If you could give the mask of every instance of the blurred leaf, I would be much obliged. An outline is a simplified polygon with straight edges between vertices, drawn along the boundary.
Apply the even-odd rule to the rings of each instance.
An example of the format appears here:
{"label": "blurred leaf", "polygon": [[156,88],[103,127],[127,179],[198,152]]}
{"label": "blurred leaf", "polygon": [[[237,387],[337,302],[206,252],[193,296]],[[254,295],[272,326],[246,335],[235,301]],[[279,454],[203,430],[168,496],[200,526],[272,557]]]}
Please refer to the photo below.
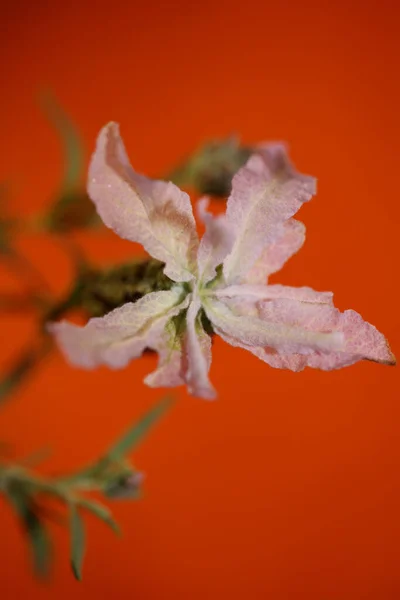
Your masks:
{"label": "blurred leaf", "polygon": [[14,507],[21,520],[30,543],[34,567],[36,574],[42,577],[47,576],[49,572],[52,560],[52,548],[50,539],[43,523],[33,509],[31,501],[28,495],[20,489],[14,486],[8,489],[6,493],[10,501]]}
{"label": "blurred leaf", "polygon": [[4,401],[7,397],[17,386],[28,373],[32,370],[36,363],[36,350],[29,350],[25,352],[19,357],[5,377],[0,382],[0,403]]}
{"label": "blurred leaf", "polygon": [[82,497],[79,501],[79,506],[89,511],[101,520],[106,524],[118,535],[120,534],[120,529],[117,523],[113,518],[111,513],[108,508],[101,504],[92,500],[82,499]]}
{"label": "blurred leaf", "polygon": [[45,220],[49,228],[58,233],[64,233],[79,228],[90,227],[101,224],[101,221],[97,214],[93,203],[88,196],[85,191],[76,190],[60,197],[50,210]]}
{"label": "blurred leaf", "polygon": [[133,450],[137,445],[147,434],[152,426],[159,421],[164,414],[171,406],[175,399],[167,396],[155,405],[132,427],[128,430],[124,436],[109,449],[105,456],[106,459],[114,461],[123,457],[129,452]]}
{"label": "blurred leaf", "polygon": [[43,90],[39,95],[39,102],[44,112],[52,125],[57,131],[63,144],[65,160],[65,169],[62,182],[60,188],[62,196],[66,195],[79,186],[84,167],[84,154],[83,143],[79,131],[62,107],[51,90]]}
{"label": "blurred leaf", "polygon": [[35,346],[24,351],[11,367],[7,374],[0,379],[0,404],[6,400],[15,389],[19,386],[38,364],[43,357],[45,356],[52,346],[51,338],[43,337],[39,346]]}
{"label": "blurred leaf", "polygon": [[136,446],[147,434],[151,428],[164,414],[174,402],[174,398],[166,397],[156,404],[137,422],[112,446],[109,449],[104,456],[94,463],[76,473],[60,478],[59,481],[64,484],[67,483],[100,479],[109,466],[121,460],[129,452],[133,450]]}
{"label": "blurred leaf", "polygon": [[85,167],[84,146],[79,130],[59,103],[51,91],[47,90],[41,92],[39,99],[41,106],[49,120],[60,136],[64,151],[64,172],[59,190],[56,196],[57,199],[45,219],[50,229],[59,232],[68,231],[75,228],[84,227],[99,222],[94,205],[90,200],[83,188],[82,181]]}
{"label": "blurred leaf", "polygon": [[71,567],[74,575],[77,580],[81,581],[82,577],[82,569],[85,550],[85,534],[84,523],[75,504],[71,504],[70,509],[70,520],[71,542],[70,558],[71,562]]}

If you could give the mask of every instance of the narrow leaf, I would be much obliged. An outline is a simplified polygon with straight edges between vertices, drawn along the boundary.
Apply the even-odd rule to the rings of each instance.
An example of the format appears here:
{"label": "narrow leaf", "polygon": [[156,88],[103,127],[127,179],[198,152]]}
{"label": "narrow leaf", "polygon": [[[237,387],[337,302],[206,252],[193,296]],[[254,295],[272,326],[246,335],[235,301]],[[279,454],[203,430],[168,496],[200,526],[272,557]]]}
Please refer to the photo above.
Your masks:
{"label": "narrow leaf", "polygon": [[153,425],[156,424],[173,403],[174,399],[170,397],[166,397],[159,402],[154,406],[136,423],[126,432],[124,436],[111,447],[106,454],[105,458],[108,460],[117,460],[124,457],[128,452],[132,451],[147,434]]}
{"label": "narrow leaf", "polygon": [[25,350],[12,366],[8,372],[4,376],[0,378],[0,404],[9,398],[10,396],[33,370],[44,356],[48,353],[52,345],[52,340],[47,337],[41,340],[40,345],[35,344],[32,348]]}
{"label": "narrow leaf", "polygon": [[44,577],[48,575],[50,569],[52,554],[52,548],[49,536],[43,523],[33,509],[29,498],[21,489],[15,488],[7,490],[7,495],[11,503],[14,507],[21,520],[30,545],[33,561],[35,571],[37,575]]}
{"label": "narrow leaf", "polygon": [[65,166],[65,170],[61,187],[61,195],[66,195],[79,186],[84,167],[84,152],[81,137],[77,128],[67,114],[63,109],[51,91],[45,90],[40,94],[39,99],[41,106],[49,120],[60,136],[63,144],[65,157],[64,162]]}
{"label": "narrow leaf", "polygon": [[109,449],[101,459],[94,463],[75,473],[59,478],[59,482],[72,484],[84,480],[96,478],[110,464],[123,458],[128,452],[132,451],[147,434],[151,428],[164,414],[174,401],[174,398],[166,397],[155,405],[137,422],[113,445]]}
{"label": "narrow leaf", "polygon": [[71,504],[70,509],[70,520],[71,542],[70,558],[72,571],[75,577],[78,581],[82,581],[82,570],[85,551],[85,535],[84,522],[79,513],[75,504]]}
{"label": "narrow leaf", "polygon": [[91,500],[83,499],[79,499],[79,506],[89,511],[101,520],[106,524],[118,535],[120,534],[120,529],[117,523],[113,518],[111,513],[108,508],[101,504],[95,501]]}
{"label": "narrow leaf", "polygon": [[57,232],[63,232],[78,228],[94,225],[99,222],[94,205],[82,187],[82,176],[84,172],[84,152],[83,143],[78,129],[68,116],[50,91],[43,91],[39,98],[43,109],[50,122],[57,131],[62,141],[64,152],[64,173],[58,192],[55,197],[55,202],[49,212],[44,218],[44,225]]}

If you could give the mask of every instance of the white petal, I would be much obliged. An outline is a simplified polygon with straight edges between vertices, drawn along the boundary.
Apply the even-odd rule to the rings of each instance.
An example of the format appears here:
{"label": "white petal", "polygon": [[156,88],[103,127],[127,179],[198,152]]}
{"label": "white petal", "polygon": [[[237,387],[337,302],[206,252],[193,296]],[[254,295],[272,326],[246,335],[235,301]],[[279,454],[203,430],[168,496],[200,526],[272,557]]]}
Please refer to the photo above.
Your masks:
{"label": "white petal", "polygon": [[314,178],[297,173],[288,159],[284,145],[280,144],[273,144],[259,150],[258,154],[253,155],[245,166],[233,178],[231,195],[228,200],[226,215],[229,226],[235,234],[235,241],[231,252],[224,261],[224,275],[227,283],[235,283],[244,280],[265,249],[282,236],[282,225],[298,211],[302,204],[310,199],[315,192],[315,182]]}
{"label": "white petal", "polygon": [[116,123],[109,123],[100,132],[89,169],[88,193],[95,204],[98,212],[105,224],[112,229],[121,237],[141,244],[150,255],[166,263],[165,274],[175,281],[187,281],[192,280],[197,268],[196,261],[198,242],[195,223],[189,197],[172,183],[149,179],[134,172],[130,164]]}
{"label": "white petal", "polygon": [[93,318],[83,327],[72,324],[65,321],[49,324],[48,329],[55,337],[58,344],[70,363],[90,370],[103,364],[116,369],[125,367],[131,360],[140,356],[149,343],[157,335],[161,333],[167,321],[175,314],[181,310],[182,291],[178,289],[150,293],[134,303],[128,303],[100,318]]}
{"label": "white petal", "polygon": [[211,363],[211,339],[202,327],[199,317],[200,303],[198,299],[188,302],[193,298],[189,294],[181,308],[189,307],[185,316],[184,311],[169,322],[162,335],[157,337],[156,345],[151,343],[148,345],[158,351],[160,358],[157,369],[145,378],[145,383],[152,387],[166,386],[171,387],[187,384],[189,392],[193,395],[207,399],[212,399],[216,397],[216,393],[208,378],[208,374]]}
{"label": "white petal", "polygon": [[257,356],[272,367],[300,371],[307,366],[327,370],[342,368],[364,359],[370,360],[386,364],[395,364],[395,359],[384,336],[372,325],[364,321],[360,315],[352,310],[348,310],[343,313],[336,309],[331,302],[322,303],[318,302],[307,302],[286,298],[258,302],[258,314],[262,320],[268,323],[278,323],[291,327],[301,328],[306,331],[327,335],[339,332],[343,339],[343,343],[340,349],[325,349],[309,346],[308,351],[298,351],[291,347],[286,346],[278,348],[262,345],[254,345],[251,340],[236,335],[233,329],[227,330],[216,329],[217,333],[226,341],[232,345],[246,349]]}
{"label": "white petal", "polygon": [[197,213],[200,220],[205,224],[206,230],[200,242],[198,254],[198,267],[199,277],[205,284],[216,276],[216,267],[221,264],[232,248],[234,240],[234,233],[232,229],[229,225],[225,214],[215,216],[207,211],[208,203],[208,198],[201,198],[197,204]]}
{"label": "white petal", "polygon": [[261,318],[253,315],[249,316],[237,315],[231,310],[226,302],[222,302],[210,297],[203,305],[216,333],[222,332],[228,336],[236,339],[247,346],[264,347],[268,346],[274,348],[280,353],[295,353],[306,354],[314,350],[330,351],[342,349],[343,337],[341,333],[323,333],[312,331],[308,331],[300,327],[280,322],[276,319]]}
{"label": "white petal", "polygon": [[221,299],[226,298],[234,298],[258,301],[260,300],[283,299],[291,299],[304,302],[315,303],[331,304],[333,295],[332,292],[317,292],[309,287],[294,287],[279,285],[260,285],[243,284],[239,285],[233,285],[218,289],[212,292],[216,297]]}
{"label": "white petal", "polygon": [[192,395],[208,399],[215,399],[216,393],[212,385],[209,380],[208,374],[211,363],[211,341],[210,337],[204,330],[199,318],[199,312],[201,305],[198,298],[194,297],[188,308],[186,323],[187,327],[185,342],[185,346],[187,358],[187,363],[186,380],[189,391]]}

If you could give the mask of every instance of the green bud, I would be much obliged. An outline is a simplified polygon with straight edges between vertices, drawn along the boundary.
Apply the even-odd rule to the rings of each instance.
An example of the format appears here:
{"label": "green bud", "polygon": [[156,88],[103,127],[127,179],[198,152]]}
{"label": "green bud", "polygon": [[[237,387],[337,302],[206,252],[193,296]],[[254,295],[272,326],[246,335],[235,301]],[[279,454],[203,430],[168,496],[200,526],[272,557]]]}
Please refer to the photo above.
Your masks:
{"label": "green bud", "polygon": [[103,490],[105,496],[111,499],[131,499],[137,497],[140,491],[141,484],[144,478],[144,474],[140,472],[130,472],[132,473],[122,475],[113,480],[109,481]]}
{"label": "green bud", "polygon": [[239,141],[233,137],[223,141],[214,141],[205,145],[195,152],[193,156],[170,174],[169,178],[178,185],[183,185],[192,186],[198,193],[222,197],[230,195],[232,179],[234,175],[247,161],[253,151],[251,147],[241,146]]}
{"label": "green bud", "polygon": [[80,228],[90,227],[100,222],[93,203],[84,191],[75,190],[67,193],[61,196],[56,202],[45,217],[45,227],[57,233],[63,233]]}
{"label": "green bud", "polygon": [[148,293],[158,291],[169,290],[175,283],[163,273],[165,264],[155,259],[145,259],[136,262],[119,266],[103,271],[92,271],[86,274],[83,283],[83,289],[81,299],[81,306],[90,317],[100,317],[128,302],[135,302]]}

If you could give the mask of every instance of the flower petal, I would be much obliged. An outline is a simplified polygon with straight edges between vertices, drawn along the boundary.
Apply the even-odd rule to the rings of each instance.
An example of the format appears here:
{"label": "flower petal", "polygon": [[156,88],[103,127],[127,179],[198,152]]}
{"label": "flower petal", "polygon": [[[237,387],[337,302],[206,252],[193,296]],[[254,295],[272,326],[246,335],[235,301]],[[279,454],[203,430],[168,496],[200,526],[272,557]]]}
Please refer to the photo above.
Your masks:
{"label": "flower petal", "polygon": [[314,178],[297,173],[288,159],[284,145],[280,144],[272,144],[261,148],[235,176],[232,183],[232,193],[228,200],[226,216],[230,227],[235,232],[235,241],[231,252],[224,261],[224,275],[227,283],[234,283],[244,279],[261,255],[266,246],[275,243],[282,235],[282,225],[299,210],[302,204],[310,199],[315,192],[316,186]]}
{"label": "flower petal", "polygon": [[216,393],[208,378],[208,374],[211,363],[211,339],[204,330],[199,319],[200,303],[198,299],[188,302],[190,296],[187,297],[182,307],[188,309],[185,317],[183,312],[169,322],[162,335],[158,339],[157,344],[149,345],[158,351],[160,358],[157,369],[145,378],[145,383],[151,387],[173,387],[187,384],[189,392],[193,395],[207,399],[212,399],[216,397]]}
{"label": "flower petal", "polygon": [[182,291],[177,287],[169,291],[152,292],[134,303],[128,303],[112,311],[103,317],[90,319],[88,323],[82,327],[64,321],[49,324],[48,329],[55,337],[58,344],[68,360],[73,365],[89,369],[104,365],[117,369],[125,367],[133,359],[139,357],[147,346],[154,344],[157,337],[163,330],[167,321],[181,310]]}
{"label": "flower petal", "polygon": [[343,331],[345,338],[344,352],[336,353],[326,356],[316,354],[308,357],[307,364],[308,366],[325,370],[329,370],[340,367],[350,365],[362,359],[390,365],[396,364],[396,360],[384,335],[377,330],[373,325],[363,320],[361,316],[356,312],[352,310],[346,310],[338,318],[337,330]]}
{"label": "flower petal", "polygon": [[[271,347],[281,354],[290,353],[308,354],[314,350],[331,351],[341,349],[343,342],[343,335],[339,333],[331,333],[304,329],[301,324],[287,320],[277,318],[273,315],[268,316],[260,315],[261,316],[237,314],[230,308],[228,301],[224,302],[219,301],[214,298],[210,297],[204,302],[204,307],[216,333],[223,333],[247,346],[262,347]],[[283,300],[265,302],[265,306],[275,302],[287,302]],[[320,306],[318,303],[312,306]]]}
{"label": "flower petal", "polygon": [[180,306],[180,313],[169,320],[162,331],[151,340],[149,347],[157,351],[159,358],[158,365],[155,371],[145,377],[144,383],[150,387],[177,387],[185,384],[185,360],[183,350],[183,340],[185,325],[185,312],[189,304],[190,296],[188,294]]}
{"label": "flower petal", "polygon": [[130,164],[116,123],[109,123],[100,132],[89,169],[88,192],[105,224],[112,229],[121,237],[142,244],[148,253],[159,260],[166,263],[165,274],[175,281],[190,281],[196,272],[196,261],[198,242],[196,227],[189,197],[172,183],[149,179],[134,172]]}
{"label": "flower petal", "polygon": [[188,308],[186,324],[187,330],[185,342],[185,346],[187,358],[187,365],[186,380],[189,391],[192,395],[208,399],[213,399],[217,396],[215,390],[209,380],[208,375],[211,363],[211,338],[204,330],[199,317],[199,312],[201,305],[198,298],[194,297]]}
{"label": "flower petal", "polygon": [[340,332],[343,336],[343,348],[339,351],[327,351],[313,350],[308,353],[287,352],[282,353],[270,347],[256,347],[242,341],[238,336],[230,335],[225,332],[217,332],[231,345],[238,346],[250,351],[272,367],[289,369],[293,371],[301,371],[307,366],[327,370],[336,369],[351,365],[363,359],[389,364],[395,364],[395,359],[384,336],[372,325],[364,321],[360,315],[354,311],[348,310],[342,313],[332,305],[328,303],[312,303],[300,302],[289,299],[281,299],[259,303],[259,313],[262,319],[303,327],[306,331],[323,332]]}
{"label": "flower petal", "polygon": [[302,302],[315,303],[332,304],[333,292],[317,292],[309,287],[293,287],[276,284],[277,285],[260,285],[242,284],[240,285],[233,285],[218,289],[212,292],[214,296],[221,299],[226,298],[237,298],[239,306],[241,299],[246,300],[252,300],[256,302],[261,300],[284,299],[288,299],[297,300]]}
{"label": "flower petal", "polygon": [[216,276],[216,267],[221,264],[232,248],[234,241],[234,233],[228,222],[225,214],[215,216],[211,213],[207,211],[209,199],[205,197],[197,201],[197,214],[200,220],[205,224],[206,230],[200,242],[198,254],[198,265],[199,277],[205,284]]}
{"label": "flower petal", "polygon": [[304,369],[307,363],[307,355],[295,354],[280,354],[275,350],[271,348],[250,346],[231,336],[220,330],[218,333],[223,340],[232,346],[241,348],[250,352],[274,368],[288,369],[295,372],[298,372]]}
{"label": "flower petal", "polygon": [[252,284],[265,284],[269,275],[280,270],[289,258],[297,252],[302,246],[305,240],[305,226],[301,222],[294,219],[289,219],[282,227],[281,235],[271,244],[265,247],[260,257],[255,263],[245,278],[246,282]]}

